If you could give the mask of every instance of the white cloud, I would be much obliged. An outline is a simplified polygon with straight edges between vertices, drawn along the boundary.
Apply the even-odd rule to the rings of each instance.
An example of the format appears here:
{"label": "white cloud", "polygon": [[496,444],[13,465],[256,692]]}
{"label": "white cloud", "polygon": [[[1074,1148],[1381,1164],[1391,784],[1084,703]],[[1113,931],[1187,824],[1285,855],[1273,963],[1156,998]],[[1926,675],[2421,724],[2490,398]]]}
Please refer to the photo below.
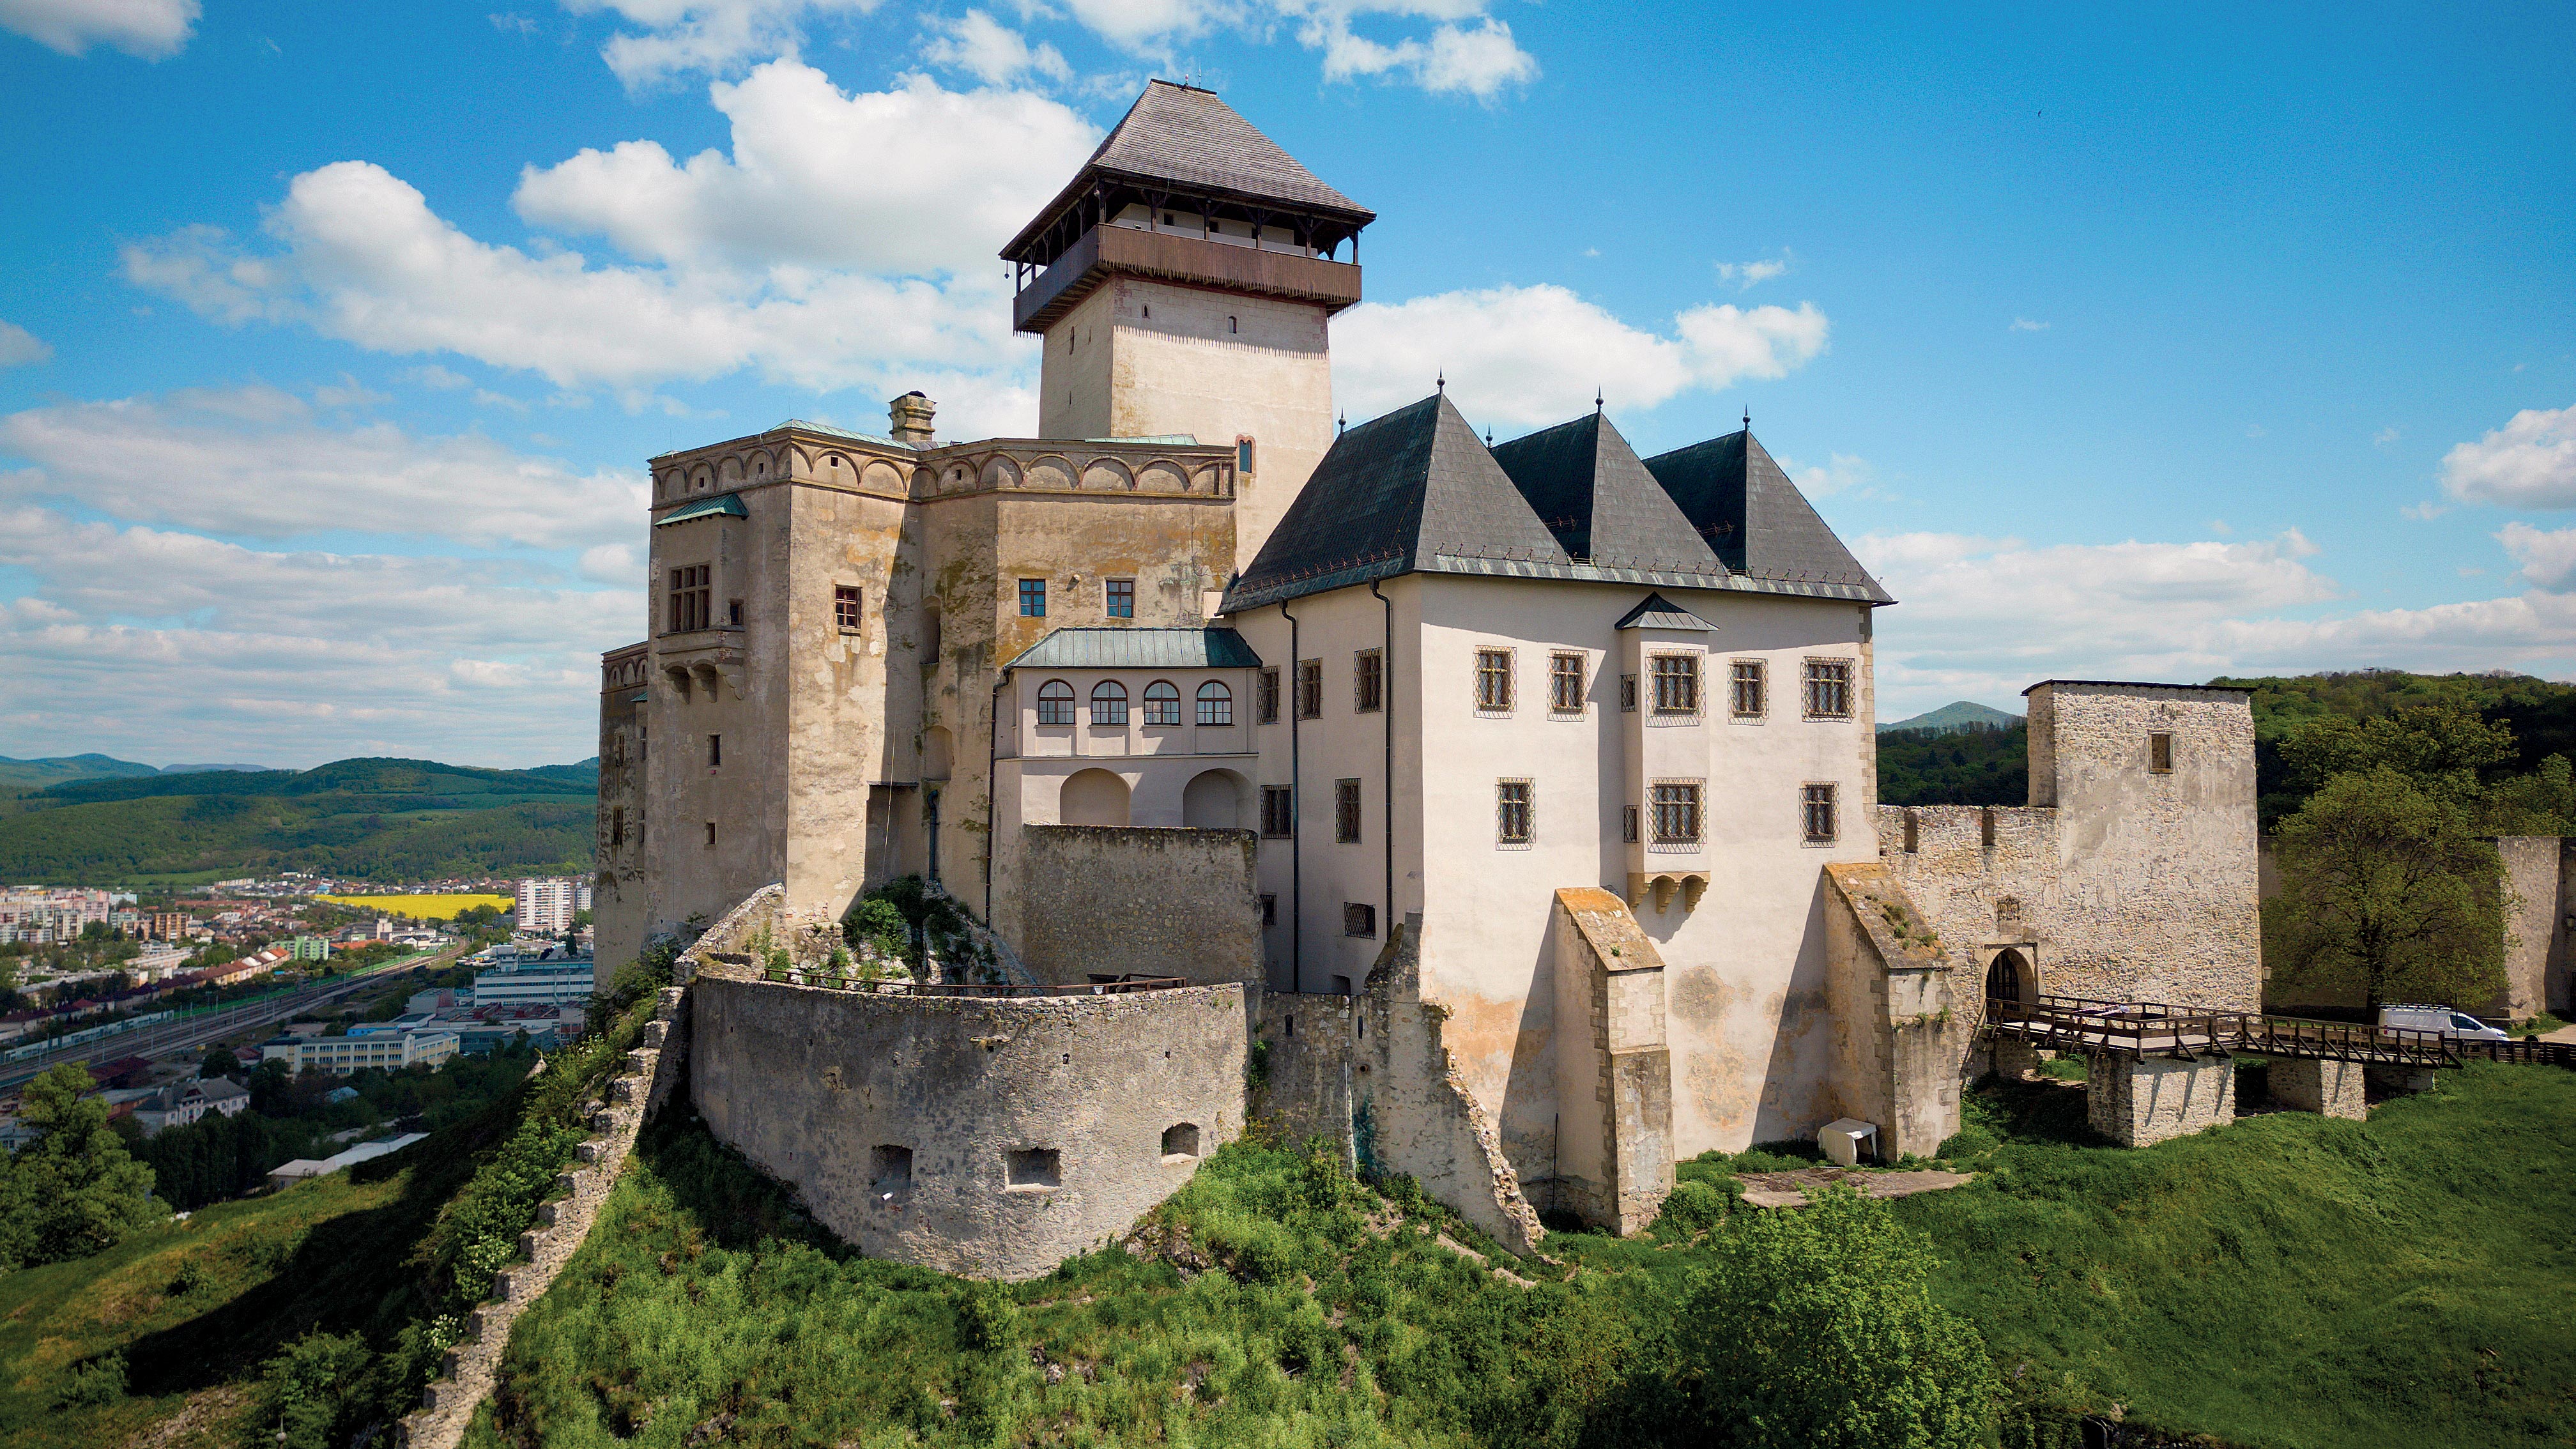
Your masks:
{"label": "white cloud", "polygon": [[596,652],[639,634],[645,612],[635,591],[567,587],[531,565],[503,561],[259,551],[188,534],[76,521],[40,508],[0,509],[0,565],[25,585],[21,596],[0,603],[0,642],[19,684],[0,705],[0,735],[53,749],[97,749],[162,761],[182,739],[191,758],[222,757],[298,766],[361,753],[405,754],[479,763],[524,765],[578,759],[593,752]]}
{"label": "white cloud", "polygon": [[1053,45],[1042,43],[1032,48],[1021,33],[1001,24],[978,8],[953,21],[935,17],[929,22],[934,35],[924,54],[933,63],[967,71],[988,86],[1002,86],[1025,74],[1036,74],[1061,83],[1071,79],[1071,68]]}
{"label": "white cloud", "polygon": [[1721,280],[1736,283],[1739,290],[1747,290],[1756,285],[1785,273],[1790,268],[1791,254],[1784,248],[1781,257],[1745,263],[1714,263],[1714,269]]}
{"label": "white cloud", "polygon": [[94,44],[103,44],[150,61],[176,55],[185,45],[201,12],[199,0],[0,0],[0,26],[67,55],[80,56]]}
{"label": "white cloud", "polygon": [[2529,508],[2560,508],[2576,506],[2576,406],[2554,410],[2527,409],[2516,413],[2503,428],[2488,432],[2480,441],[2455,445],[2442,460],[2442,482],[2449,495],[2463,501]]}
{"label": "white cloud", "polygon": [[1542,285],[1441,293],[1396,304],[1364,303],[1334,320],[1336,400],[1358,419],[1423,397],[1443,372],[1462,408],[1477,419],[1512,425],[1537,425],[1573,416],[1600,389],[1617,409],[1648,409],[1688,389],[1720,389],[1744,378],[1779,378],[1822,352],[1827,340],[1828,319],[1814,308],[1700,306],[1677,315],[1669,334],[1639,330],[1562,286]]}
{"label": "white cloud", "polygon": [[1536,59],[1518,47],[1507,23],[1487,16],[1471,26],[1445,22],[1436,25],[1427,38],[1406,38],[1387,45],[1355,34],[1349,25],[1357,7],[1314,6],[1299,27],[1300,40],[1323,53],[1323,71],[1326,81],[1378,78],[1404,78],[1434,94],[1459,94],[1490,102],[1506,90],[1533,81],[1540,71]]}
{"label": "white cloud", "polygon": [[2309,566],[2315,546],[2294,530],[2270,541],[2029,546],[2017,540],[1926,533],[1864,536],[1854,549],[1902,603],[1879,614],[1877,633],[1882,716],[1891,717],[1956,698],[2018,689],[2047,676],[2192,682],[2223,674],[2291,673],[2381,665],[2438,672],[2512,667],[2563,674],[2576,660],[2576,596],[2542,592],[2424,608],[2319,614],[2345,596],[2337,583]]}
{"label": "white cloud", "polygon": [[794,55],[801,44],[803,23],[817,14],[865,15],[877,8],[878,0],[564,0],[566,8],[578,14],[609,11],[640,29],[618,33],[603,47],[602,58],[629,88],[638,88],[692,73],[728,74],[751,62]]}
{"label": "white cloud", "polygon": [[1779,459],[1783,468],[1806,496],[1812,499],[1827,496],[1856,487],[1864,487],[1875,480],[1875,468],[1864,459],[1854,455],[1833,452],[1827,464],[1802,467],[1786,457]]}
{"label": "white cloud", "polygon": [[498,30],[506,34],[514,33],[524,36],[533,36],[540,28],[537,21],[532,18],[512,12],[487,14],[487,19]]}
{"label": "white cloud", "polygon": [[2015,332],[2036,332],[2048,330],[2052,324],[2047,321],[2034,320],[2016,316],[2008,329]]}
{"label": "white cloud", "polygon": [[402,376],[404,380],[429,388],[441,390],[457,390],[473,386],[470,379],[438,364],[428,364],[407,370]]}
{"label": "white cloud", "polygon": [[2375,446],[2385,448],[2399,440],[2401,435],[2399,430],[2393,426],[2384,428],[2374,434],[2371,440]]}
{"label": "white cloud", "polygon": [[608,471],[581,473],[560,461],[523,455],[477,436],[422,437],[385,423],[333,427],[317,424],[305,402],[277,389],[254,387],[40,407],[0,417],[0,451],[32,466],[0,472],[0,499],[63,499],[119,519],[261,538],[346,533],[440,537],[471,544],[498,542],[553,547],[624,538],[638,530],[648,502],[641,474]]}
{"label": "white cloud", "polygon": [[52,347],[25,330],[4,320],[0,320],[0,368],[42,362],[52,356]]}
{"label": "white cloud", "polygon": [[2576,592],[2576,529],[2544,531],[2519,522],[2509,523],[2496,536],[2508,554],[2520,565],[2523,574],[2534,586],[2552,593]]}
{"label": "white cloud", "polygon": [[628,141],[606,151],[587,149],[555,166],[525,168],[512,204],[533,225],[608,238],[631,257],[697,266],[849,268],[915,274],[965,266],[998,275],[997,250],[1082,166],[1098,134],[1077,112],[1038,95],[997,90],[954,93],[919,75],[887,91],[844,94],[819,70],[791,60],[760,66],[740,83],[711,85],[711,103],[731,121],[731,155],[708,149],[679,164],[656,141]]}

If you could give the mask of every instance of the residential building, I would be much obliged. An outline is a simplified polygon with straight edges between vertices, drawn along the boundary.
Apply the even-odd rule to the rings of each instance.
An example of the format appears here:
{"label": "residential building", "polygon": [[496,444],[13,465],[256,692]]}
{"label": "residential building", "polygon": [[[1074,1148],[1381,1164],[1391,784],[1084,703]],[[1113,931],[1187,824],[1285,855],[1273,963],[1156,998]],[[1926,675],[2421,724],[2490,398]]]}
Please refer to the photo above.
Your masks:
{"label": "residential building", "polygon": [[134,1104],[133,1116],[148,1137],[168,1127],[192,1124],[210,1113],[229,1117],[248,1109],[251,1098],[245,1087],[221,1077],[172,1082]]}
{"label": "residential building", "polygon": [[427,1028],[416,1030],[335,1037],[277,1038],[261,1045],[262,1061],[284,1061],[293,1072],[318,1071],[344,1075],[366,1068],[395,1069],[417,1065],[436,1065],[457,1054],[461,1043],[453,1031]]}
{"label": "residential building", "polygon": [[530,878],[517,882],[515,916],[518,931],[558,936],[570,927],[576,910],[574,882],[560,878]]}

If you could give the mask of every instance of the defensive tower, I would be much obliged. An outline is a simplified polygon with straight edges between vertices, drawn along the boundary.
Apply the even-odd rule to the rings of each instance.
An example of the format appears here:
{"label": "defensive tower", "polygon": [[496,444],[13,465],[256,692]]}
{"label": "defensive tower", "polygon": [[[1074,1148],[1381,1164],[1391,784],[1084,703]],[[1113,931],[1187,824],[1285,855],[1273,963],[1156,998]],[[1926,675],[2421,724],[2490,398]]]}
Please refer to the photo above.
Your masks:
{"label": "defensive tower", "polygon": [[1000,254],[1016,268],[1015,328],[1044,336],[1039,434],[1057,438],[1137,438],[1180,434],[1237,448],[1236,567],[1247,566],[1333,440],[1327,319],[1361,299],[1358,235],[1375,216],[1320,180],[1210,91],[1155,80],[1075,177]]}

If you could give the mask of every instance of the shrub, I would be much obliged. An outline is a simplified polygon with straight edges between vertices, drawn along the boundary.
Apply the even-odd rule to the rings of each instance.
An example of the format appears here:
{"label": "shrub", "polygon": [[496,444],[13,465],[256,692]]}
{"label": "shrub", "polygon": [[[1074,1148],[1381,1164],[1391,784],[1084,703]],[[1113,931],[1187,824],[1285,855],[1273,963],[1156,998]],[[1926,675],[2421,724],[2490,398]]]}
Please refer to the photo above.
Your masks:
{"label": "shrub", "polygon": [[[1731,1195],[1705,1180],[1684,1180],[1666,1198],[1656,1226],[1660,1237],[1668,1228],[1673,1236],[1690,1237],[1714,1227],[1727,1217]],[[1728,1184],[1739,1197],[1742,1189],[1729,1178]]]}
{"label": "shrub", "polygon": [[957,1339],[961,1348],[977,1352],[992,1352],[1007,1349],[1012,1344],[1016,1322],[1016,1308],[1002,1290],[987,1284],[978,1284],[960,1295],[957,1304]]}
{"label": "shrub", "polygon": [[127,1387],[127,1366],[123,1353],[108,1353],[76,1367],[57,1396],[56,1408],[84,1408],[101,1407],[114,1403],[125,1395]]}
{"label": "shrub", "polygon": [[1991,1132],[1980,1126],[1967,1126],[1943,1142],[1934,1154],[1937,1158],[1956,1161],[1980,1158],[1996,1150],[2000,1145],[1999,1139]]}

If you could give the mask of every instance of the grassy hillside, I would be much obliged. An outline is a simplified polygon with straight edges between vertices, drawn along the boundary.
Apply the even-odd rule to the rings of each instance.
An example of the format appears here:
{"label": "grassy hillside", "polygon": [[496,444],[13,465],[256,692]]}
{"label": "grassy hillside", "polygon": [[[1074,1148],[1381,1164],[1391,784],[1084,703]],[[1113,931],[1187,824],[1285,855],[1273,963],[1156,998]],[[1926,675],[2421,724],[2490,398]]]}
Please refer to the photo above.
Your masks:
{"label": "grassy hillside", "polygon": [[202,773],[80,780],[20,796],[0,838],[0,879],[100,885],[194,874],[239,874],[295,868],[389,879],[462,874],[588,869],[592,853],[596,763],[504,772],[410,760],[356,758],[302,772]]}
{"label": "grassy hillside", "polygon": [[[1446,1219],[1335,1179],[1294,1152],[1247,1143],[1228,1146],[1161,1212],[1151,1251],[1103,1250],[1037,1282],[997,1290],[860,1258],[808,1223],[775,1185],[713,1142],[698,1124],[667,1119],[651,1131],[587,1245],[512,1336],[499,1411],[478,1422],[473,1445],[915,1444],[1644,1445],[1710,1442],[1684,1429],[1692,1387],[1671,1374],[1683,1295],[1735,1218],[1694,1239],[1668,1218],[1649,1239],[1552,1234],[1545,1263],[1495,1258],[1530,1281],[1508,1280],[1439,1241],[1490,1248]],[[2012,1424],[2035,1404],[2102,1413],[2241,1446],[2549,1445],[2576,1440],[2576,1247],[2576,1072],[2486,1065],[2447,1075],[2437,1094],[2383,1104],[2368,1124],[2276,1113],[2140,1152],[2099,1145],[2082,1129],[2082,1092],[2050,1083],[1979,1092],[1955,1153],[1981,1174],[1972,1186],[1895,1205],[1944,1258],[1935,1294],[1977,1324],[2011,1388],[2006,1444],[2037,1443]],[[1750,1154],[1683,1164],[1684,1181],[1786,1163]]]}
{"label": "grassy hillside", "polygon": [[1879,734],[1877,741],[1880,800],[1887,805],[2022,805],[2027,803],[2027,726],[2017,721],[2008,728],[1968,727],[1937,732],[1911,730]]}

